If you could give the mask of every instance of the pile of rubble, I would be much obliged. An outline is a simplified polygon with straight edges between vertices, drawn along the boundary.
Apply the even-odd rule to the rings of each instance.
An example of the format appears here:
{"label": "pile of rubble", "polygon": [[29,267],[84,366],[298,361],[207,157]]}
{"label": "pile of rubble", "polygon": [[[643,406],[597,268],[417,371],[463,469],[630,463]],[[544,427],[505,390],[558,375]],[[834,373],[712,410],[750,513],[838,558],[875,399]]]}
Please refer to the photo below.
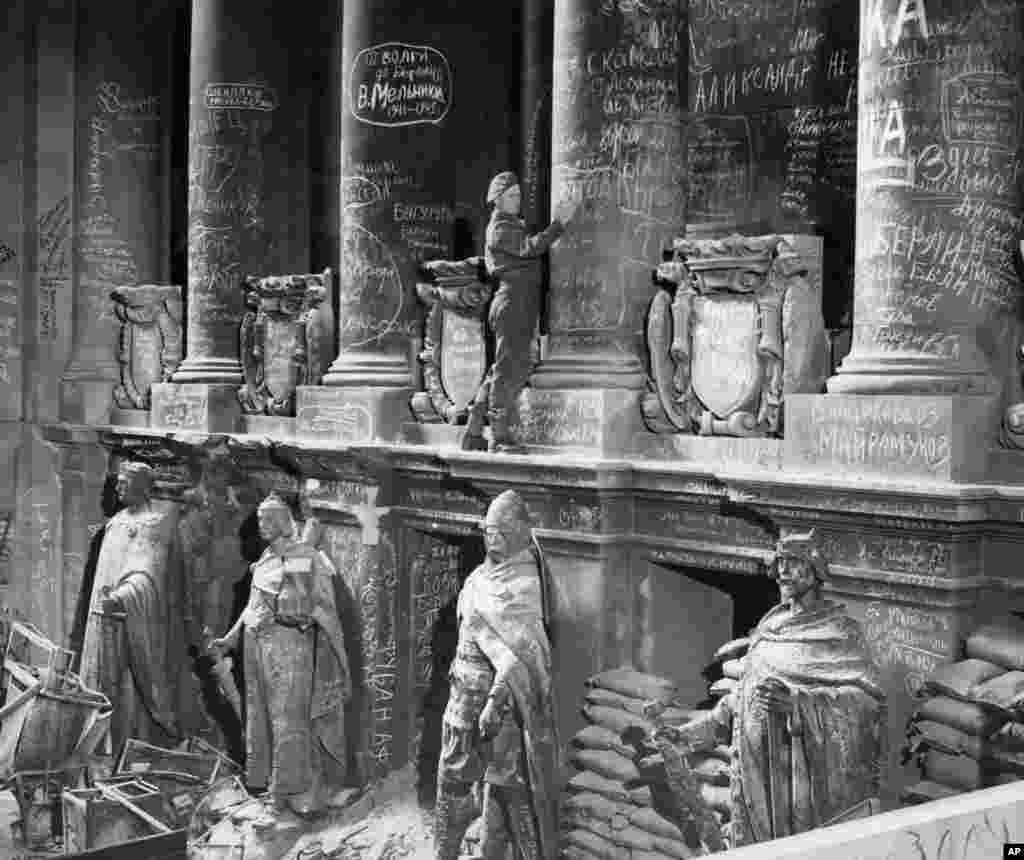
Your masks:
{"label": "pile of rubble", "polygon": [[966,659],[938,667],[926,680],[922,690],[924,699],[910,721],[904,759],[918,764],[923,779],[903,791],[901,798],[904,803],[914,804],[1024,778],[1024,624],[1014,619],[985,626],[970,636],[965,643]]}

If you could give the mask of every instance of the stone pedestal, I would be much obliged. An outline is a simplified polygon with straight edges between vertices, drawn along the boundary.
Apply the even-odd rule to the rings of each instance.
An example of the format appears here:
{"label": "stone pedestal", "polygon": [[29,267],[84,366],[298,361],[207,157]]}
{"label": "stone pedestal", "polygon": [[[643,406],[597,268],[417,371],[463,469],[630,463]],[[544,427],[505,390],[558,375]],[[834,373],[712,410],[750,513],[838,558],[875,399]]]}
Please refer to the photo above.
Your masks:
{"label": "stone pedestal", "polygon": [[1024,189],[1020,179],[1022,150],[1021,125],[1024,42],[1017,5],[974,0],[953,4],[863,1],[861,7],[854,324],[852,349],[828,387],[834,393],[907,393],[986,394],[1017,387],[1012,353],[1017,343],[1015,312],[1020,287],[1015,262]]}
{"label": "stone pedestal", "polygon": [[[277,188],[288,176],[294,158],[304,158],[305,125],[292,114],[303,102],[288,87],[288,50],[274,33],[275,17],[285,10],[272,0],[194,0],[192,19],[189,117],[188,266],[186,358],[172,379],[177,383],[241,384],[238,341],[244,301],[241,283],[246,275],[270,270],[305,271],[309,258],[296,262],[282,249],[308,235],[308,222],[297,239],[294,222],[309,210],[291,196],[306,193],[302,176],[291,174],[290,181],[303,190],[291,192]],[[240,39],[238,27],[245,20],[245,37]],[[281,192],[273,199],[271,189]]]}
{"label": "stone pedestal", "polygon": [[[454,222],[452,203],[454,165],[445,155],[446,118],[451,108],[453,77],[444,46],[437,41],[438,23],[407,0],[355,0],[343,6],[341,78],[345,81],[341,133],[341,251],[339,289],[339,353],[323,382],[338,391],[301,390],[300,398],[309,408],[319,401],[321,413],[347,403],[362,415],[362,409],[385,410],[358,420],[374,428],[373,433],[396,434],[402,421],[412,418],[407,404],[412,393],[411,340],[418,335],[418,314],[414,291],[418,264],[427,259],[451,257]],[[300,433],[311,426],[299,417]]]}
{"label": "stone pedestal", "polygon": [[999,418],[998,403],[994,396],[902,395],[792,395],[787,401],[787,430],[783,445],[783,468],[874,476],[900,481],[926,480],[952,482],[980,482],[988,475],[989,447],[983,440],[991,439]]}
{"label": "stone pedestal", "polygon": [[295,428],[299,436],[346,444],[374,441],[395,441],[401,439],[403,422],[407,421],[410,415],[408,405],[411,388],[389,388],[378,386],[348,387],[323,387],[305,386],[297,388]]}
{"label": "stone pedestal", "polygon": [[615,4],[609,12],[598,0],[565,0],[555,5],[553,107],[552,202],[567,196],[583,201],[568,231],[552,249],[548,353],[531,378],[533,388],[577,390],[582,388],[639,390],[645,383],[639,348],[644,313],[654,291],[649,270],[673,236],[679,232],[684,220],[684,159],[679,64],[685,61],[685,3]]}
{"label": "stone pedestal", "polygon": [[594,388],[579,390],[528,388],[521,393],[518,403],[518,416],[512,431],[516,441],[527,448],[573,448],[594,456],[622,454],[631,450],[634,438],[641,429],[640,392],[617,388]]}
{"label": "stone pedestal", "polygon": [[150,415],[150,424],[154,429],[230,433],[237,432],[240,428],[241,409],[237,396],[238,386],[230,383],[215,384],[170,382],[152,385],[152,403]]}

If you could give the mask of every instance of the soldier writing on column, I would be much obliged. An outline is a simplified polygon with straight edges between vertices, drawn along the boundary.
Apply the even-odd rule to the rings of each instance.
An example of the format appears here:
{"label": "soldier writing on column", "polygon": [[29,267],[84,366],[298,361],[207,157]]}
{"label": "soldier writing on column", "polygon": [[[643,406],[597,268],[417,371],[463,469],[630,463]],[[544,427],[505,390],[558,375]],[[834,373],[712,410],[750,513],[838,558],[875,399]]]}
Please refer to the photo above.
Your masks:
{"label": "soldier writing on column", "polygon": [[[516,401],[532,370],[531,348],[540,312],[542,271],[541,257],[564,232],[575,213],[577,204],[565,199],[556,205],[552,223],[540,233],[530,236],[520,215],[522,193],[516,174],[506,171],[495,176],[488,187],[487,202],[494,206],[485,236],[485,262],[488,274],[499,283],[490,307],[489,323],[495,339],[494,360],[488,377],[477,396],[478,401],[486,400],[492,435],[491,450],[506,451],[516,448],[509,431],[514,419]],[[472,410],[465,445],[476,448],[482,434],[483,402],[477,402]]]}

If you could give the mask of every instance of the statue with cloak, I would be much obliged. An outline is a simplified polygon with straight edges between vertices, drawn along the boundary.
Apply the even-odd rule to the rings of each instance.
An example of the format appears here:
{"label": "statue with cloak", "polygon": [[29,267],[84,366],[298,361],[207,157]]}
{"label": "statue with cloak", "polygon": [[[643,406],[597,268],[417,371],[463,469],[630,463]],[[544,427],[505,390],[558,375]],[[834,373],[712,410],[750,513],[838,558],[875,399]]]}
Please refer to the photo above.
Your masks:
{"label": "statue with cloak", "polygon": [[[731,848],[786,836],[877,811],[881,772],[885,760],[886,696],[860,624],[846,613],[842,605],[823,598],[822,589],[829,567],[813,532],[786,536],[778,542],[770,571],[779,584],[782,602],[767,613],[752,632],[741,678],[736,687],[705,715],[679,727],[656,728],[653,747],[661,752],[670,778],[674,770],[685,769],[689,754],[709,750],[722,743],[733,746],[730,840]],[[706,810],[697,810],[689,822],[707,820]],[[691,811],[700,798],[685,797]]]}
{"label": "statue with cloak", "polygon": [[176,537],[178,519],[176,503],[151,499],[154,476],[152,467],[140,462],[127,462],[120,467],[115,488],[123,508],[107,522],[97,562],[90,596],[81,657],[81,678],[87,687],[101,691],[114,704],[106,752],[117,754],[126,739],[135,738],[162,746],[171,746],[190,729],[193,705],[186,632],[182,564]]}
{"label": "statue with cloak", "polygon": [[272,492],[260,505],[257,512],[261,536],[269,545],[253,567],[249,602],[239,619],[225,636],[212,642],[211,649],[220,654],[238,647],[244,632],[243,660],[245,683],[246,780],[250,789],[267,787],[269,805],[258,826],[288,825],[290,814],[309,815],[324,809],[328,789],[338,787],[343,779],[346,759],[344,709],[351,696],[351,680],[335,596],[337,571],[326,555],[300,538],[288,504]]}
{"label": "statue with cloak", "polygon": [[482,856],[487,860],[503,858],[510,844],[521,860],[554,860],[558,855],[556,790],[559,748],[554,719],[551,642],[549,636],[550,600],[542,558],[533,541],[525,504],[517,492],[505,491],[493,500],[482,523],[487,559],[468,576],[457,601],[459,631],[457,647],[450,674],[451,692],[443,718],[435,813],[435,847],[437,860],[458,860],[462,839],[477,810],[473,788],[482,796]]}

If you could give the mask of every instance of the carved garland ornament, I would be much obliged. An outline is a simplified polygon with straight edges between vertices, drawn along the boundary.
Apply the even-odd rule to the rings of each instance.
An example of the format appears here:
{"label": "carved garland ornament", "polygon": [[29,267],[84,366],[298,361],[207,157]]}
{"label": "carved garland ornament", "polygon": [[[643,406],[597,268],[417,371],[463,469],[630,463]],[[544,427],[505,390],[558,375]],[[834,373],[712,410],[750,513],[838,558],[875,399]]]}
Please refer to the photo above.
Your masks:
{"label": "carved garland ornament", "polygon": [[650,305],[647,328],[650,375],[642,406],[646,425],[654,432],[738,436],[778,436],[781,432],[784,354],[782,308],[790,283],[806,273],[806,267],[787,242],[777,236],[743,237],[738,235],[718,240],[677,240],[653,276],[660,289]]}
{"label": "carved garland ornament", "polygon": [[[240,330],[240,345],[244,384],[237,393],[245,413],[284,416],[293,414],[296,386],[319,384],[322,346],[317,326],[318,310],[326,297],[332,273],[328,267],[323,273],[246,278],[243,284],[247,309],[243,317]],[[271,352],[271,346],[290,340],[291,345],[281,353]]]}
{"label": "carved garland ornament", "polygon": [[[150,405],[150,386],[152,381],[168,382],[182,359],[182,288],[177,285],[159,285],[144,284],[118,287],[110,293],[120,325],[117,357],[120,368],[120,379],[113,396],[118,408],[147,410]],[[151,357],[138,348],[145,332],[156,335],[157,353]],[[150,367],[143,366],[146,358],[150,358]]]}
{"label": "carved garland ornament", "polygon": [[415,393],[410,405],[419,422],[459,424],[464,422],[487,370],[488,357],[483,320],[494,289],[487,278],[482,258],[472,257],[462,261],[433,261],[423,265],[422,270],[433,282],[417,284],[417,295],[429,309],[425,323],[423,346],[418,356],[423,369],[424,391]]}

